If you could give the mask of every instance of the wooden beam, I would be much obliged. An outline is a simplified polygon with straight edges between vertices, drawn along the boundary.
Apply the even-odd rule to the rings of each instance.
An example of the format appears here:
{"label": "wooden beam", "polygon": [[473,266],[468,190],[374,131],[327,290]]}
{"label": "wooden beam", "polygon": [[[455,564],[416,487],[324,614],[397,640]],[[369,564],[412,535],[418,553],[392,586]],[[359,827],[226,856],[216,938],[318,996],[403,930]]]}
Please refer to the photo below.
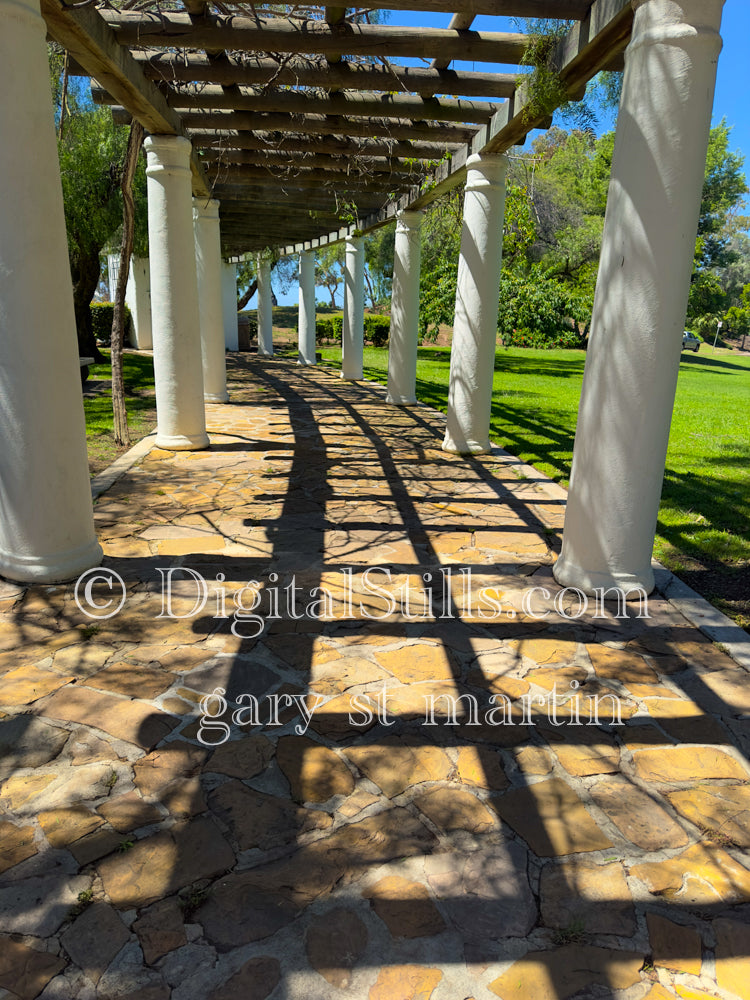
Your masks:
{"label": "wooden beam", "polygon": [[364,191],[391,191],[399,187],[403,189],[421,182],[421,177],[410,173],[400,174],[393,172],[386,174],[372,174],[348,173],[343,169],[337,171],[330,168],[321,170],[291,167],[286,171],[258,166],[240,166],[217,164],[207,164],[206,173],[209,179],[216,178],[228,183],[241,183],[246,180],[252,182],[272,179],[282,187],[287,180],[295,187],[318,187],[327,185],[333,187],[347,199],[353,192]]}
{"label": "wooden beam", "polygon": [[130,11],[102,9],[99,14],[111,25],[120,44],[139,47],[156,45],[160,47],[262,52],[317,53],[328,56],[353,55],[393,58],[400,57],[427,58],[440,55],[447,58],[490,63],[520,64],[528,42],[527,36],[518,33],[461,31],[447,29],[342,23],[329,25],[322,21],[292,21],[234,16],[207,15],[201,24],[194,24],[188,14],[162,12],[157,15]]}
{"label": "wooden beam", "polygon": [[281,114],[227,113],[212,113],[188,112],[181,116],[184,125],[188,130],[192,128],[255,132],[290,132],[317,135],[340,135],[345,137],[368,138],[379,136],[396,140],[424,140],[432,142],[459,145],[471,141],[477,133],[475,129],[449,125],[433,125],[417,122],[402,124],[393,121],[369,119],[360,120],[318,116],[289,116]]}
{"label": "wooden beam", "polygon": [[211,150],[218,154],[225,152],[231,157],[232,151],[251,150],[283,154],[287,153],[336,154],[353,156],[394,157],[432,161],[442,160],[451,149],[440,143],[425,143],[402,141],[344,139],[329,137],[310,138],[288,134],[281,137],[272,133],[231,133],[218,135],[214,132],[204,132],[191,130],[190,137],[195,148]]}
{"label": "wooden beam", "polygon": [[314,153],[300,154],[293,157],[286,153],[240,150],[211,150],[203,152],[202,161],[209,171],[215,165],[248,165],[276,167],[331,169],[336,172],[350,173],[354,176],[366,176],[372,173],[405,176],[411,175],[417,183],[423,178],[428,167],[424,166],[418,167],[414,162],[396,157],[352,157],[351,154],[345,157]]}
{"label": "wooden beam", "polygon": [[[73,11],[66,10],[61,0],[41,0],[41,10],[50,36],[65,48],[81,67],[110,92],[127,111],[141,123],[147,131],[154,134],[185,135],[179,115],[169,107],[164,97],[153,83],[145,78],[142,68],[125,49],[118,45],[111,30],[97,11],[89,7],[78,8]],[[199,159],[194,154],[191,158],[193,190],[196,195],[207,195],[208,189]]]}
{"label": "wooden beam", "polygon": [[[458,31],[467,31],[471,26],[475,16],[474,12],[468,11],[454,14],[448,28]],[[442,54],[432,61],[431,68],[435,70],[443,70],[447,69],[451,61],[451,57]]]}
{"label": "wooden beam", "polygon": [[473,17],[481,15],[538,18],[551,18],[579,20],[585,19],[592,0],[372,0],[363,5],[367,9],[380,9],[402,11],[412,10],[445,13],[452,13],[459,7],[464,14],[469,14]]}
{"label": "wooden beam", "polygon": [[[243,92],[225,94],[221,87],[207,85],[192,91],[169,90],[165,93],[170,107],[182,110],[206,109],[213,110],[250,111],[267,113],[310,114],[407,119],[422,121],[443,121],[486,124],[498,109],[498,105],[493,103],[431,98],[424,99],[407,95],[382,94],[340,93],[320,96],[303,92],[273,90],[258,94]],[[106,103],[106,91],[92,88],[92,97],[100,103]]]}
{"label": "wooden beam", "polygon": [[199,53],[143,52],[135,50],[132,55],[142,65],[145,76],[150,80],[168,82],[192,82],[251,86],[272,83],[278,86],[303,86],[333,89],[415,93],[425,97],[440,95],[459,95],[466,97],[506,98],[512,96],[517,75],[430,69],[392,65],[386,68],[369,64],[345,62],[334,65],[313,65],[303,60],[291,59],[282,63],[276,60],[250,57],[242,63],[230,57],[219,63]]}

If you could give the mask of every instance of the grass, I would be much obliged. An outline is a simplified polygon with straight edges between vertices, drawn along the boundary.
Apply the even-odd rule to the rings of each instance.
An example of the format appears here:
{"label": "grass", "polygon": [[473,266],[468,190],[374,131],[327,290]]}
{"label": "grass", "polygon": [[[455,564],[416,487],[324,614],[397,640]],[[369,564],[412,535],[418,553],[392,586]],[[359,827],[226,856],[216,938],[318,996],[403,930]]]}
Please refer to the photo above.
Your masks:
{"label": "grass", "polygon": [[[707,344],[701,353],[682,354],[656,538],[655,557],[744,627],[750,626],[750,409],[748,405],[750,358],[723,351],[713,354]],[[496,355],[491,426],[491,438],[517,456],[567,486],[585,356],[582,351],[501,348]],[[417,393],[419,400],[443,411],[446,407],[450,353],[447,348],[421,347],[418,354]],[[387,349],[364,349],[365,377],[382,382],[387,381]],[[340,365],[340,348],[323,348],[323,359]]]}
{"label": "grass", "polygon": [[[153,363],[151,357],[126,353],[123,357],[123,370],[129,426],[132,443],[136,442],[151,430],[155,424],[155,409]],[[124,449],[115,445],[113,434],[113,422],[111,388],[106,388],[92,396],[83,396],[90,470],[93,475],[113,462]],[[109,362],[91,366],[86,389],[99,380],[111,380],[111,368]],[[102,351],[107,358],[110,351]]]}

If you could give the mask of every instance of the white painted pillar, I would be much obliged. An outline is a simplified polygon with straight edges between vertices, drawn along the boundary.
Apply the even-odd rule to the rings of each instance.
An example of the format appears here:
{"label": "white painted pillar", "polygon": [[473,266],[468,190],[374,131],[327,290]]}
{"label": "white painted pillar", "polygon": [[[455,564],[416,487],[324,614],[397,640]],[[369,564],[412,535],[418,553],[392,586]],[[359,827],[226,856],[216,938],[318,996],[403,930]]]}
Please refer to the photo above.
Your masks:
{"label": "white painted pillar", "polygon": [[343,325],[342,332],[342,363],[341,378],[354,381],[363,379],[364,302],[364,250],[362,237],[348,236],[345,241],[345,263],[344,276],[345,280]]}
{"label": "white painted pillar", "polygon": [[153,348],[152,329],[150,279],[149,258],[143,258],[131,257],[125,300],[130,310],[133,323],[133,346],[140,350],[149,350]]}
{"label": "white painted pillar", "polygon": [[238,337],[237,283],[237,273],[235,264],[222,262],[221,268],[222,274],[222,307],[224,330],[224,338],[226,350],[234,352],[239,350]]}
{"label": "white painted pillar", "polygon": [[306,365],[316,365],[316,311],[315,288],[315,259],[313,251],[302,251],[299,256],[299,304],[298,337],[299,364]]}
{"label": "white painted pillar", "polygon": [[156,447],[172,450],[191,450],[209,447],[205,421],[196,262],[193,232],[190,157],[190,142],[182,136],[151,135],[146,138],[148,209],[154,362],[157,414]]}
{"label": "white painted pillar", "polygon": [[193,198],[193,217],[200,321],[204,401],[223,403],[229,401],[226,386],[226,364],[222,297],[219,204],[216,199]]}
{"label": "white painted pillar", "polygon": [[418,337],[420,269],[420,232],[423,216],[422,211],[402,211],[398,213],[395,238],[388,364],[388,387],[387,402],[399,405],[410,405],[416,403],[416,372]]}
{"label": "white painted pillar", "polygon": [[75,321],[45,39],[47,30],[40,14],[39,0],[0,0],[0,190],[0,488],[0,575],[23,582],[53,583],[72,579],[101,560],[101,550],[94,533]]}
{"label": "white painted pillar", "polygon": [[628,49],[605,221],[602,251],[579,411],[562,552],[553,572],[559,583],[592,593],[597,587],[654,588],[651,560],[680,355],[704,174],[717,62],[722,43],[719,34],[723,0],[635,0],[634,29]]}
{"label": "white painted pillar", "polygon": [[468,158],[452,346],[446,433],[442,449],[455,453],[480,453],[490,451],[489,428],[497,332],[498,304],[502,251],[507,161],[505,156],[480,156],[476,154]]}
{"label": "white painted pillar", "polygon": [[259,257],[257,268],[257,301],[258,355],[267,357],[274,356],[272,329],[273,320],[272,307],[271,282],[271,266],[269,261]]}

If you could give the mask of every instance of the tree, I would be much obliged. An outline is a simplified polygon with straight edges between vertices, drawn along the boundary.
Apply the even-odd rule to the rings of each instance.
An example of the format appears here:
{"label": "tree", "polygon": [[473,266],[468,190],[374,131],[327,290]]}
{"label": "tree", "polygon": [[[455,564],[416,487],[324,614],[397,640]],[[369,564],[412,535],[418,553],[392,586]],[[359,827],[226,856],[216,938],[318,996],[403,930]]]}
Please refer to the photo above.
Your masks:
{"label": "tree", "polygon": [[326,245],[317,252],[315,271],[315,286],[325,287],[330,295],[332,308],[336,309],[336,293],[343,280],[344,254],[344,244],[340,242],[334,244]]}
{"label": "tree", "polygon": [[364,241],[365,259],[365,281],[368,295],[373,308],[383,303],[388,302],[390,298],[393,274],[393,263],[395,243],[395,224],[392,223],[376,230],[366,236]]}

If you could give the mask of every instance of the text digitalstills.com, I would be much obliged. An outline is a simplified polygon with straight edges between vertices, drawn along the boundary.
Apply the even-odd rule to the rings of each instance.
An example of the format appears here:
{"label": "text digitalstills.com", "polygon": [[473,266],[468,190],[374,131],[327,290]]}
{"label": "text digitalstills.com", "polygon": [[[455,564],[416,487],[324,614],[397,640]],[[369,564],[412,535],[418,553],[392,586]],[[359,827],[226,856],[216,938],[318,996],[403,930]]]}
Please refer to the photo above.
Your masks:
{"label": "text digitalstills.com", "polygon": [[[551,591],[546,586],[530,586],[504,604],[502,591],[496,586],[476,587],[472,567],[445,567],[421,574],[418,588],[411,579],[400,582],[389,567],[375,566],[359,572],[348,566],[337,569],[338,585],[335,589],[320,585],[306,588],[298,584],[296,573],[282,580],[277,573],[233,587],[226,583],[226,575],[220,572],[208,579],[192,567],[156,567],[160,592],[155,595],[154,617],[187,620],[201,616],[229,624],[232,634],[241,639],[254,639],[261,635],[270,621],[296,620],[385,622],[390,619],[411,622],[436,622],[454,619],[472,619],[487,623],[516,620],[520,613],[530,620],[597,618],[630,618],[627,602],[636,600],[637,618],[648,618],[648,597],[641,587],[628,592],[618,588],[598,588],[591,597],[574,587]],[[86,572],[76,581],[74,595],[79,610],[90,619],[108,619],[126,610],[128,595],[124,579],[111,568],[97,567]]]}

